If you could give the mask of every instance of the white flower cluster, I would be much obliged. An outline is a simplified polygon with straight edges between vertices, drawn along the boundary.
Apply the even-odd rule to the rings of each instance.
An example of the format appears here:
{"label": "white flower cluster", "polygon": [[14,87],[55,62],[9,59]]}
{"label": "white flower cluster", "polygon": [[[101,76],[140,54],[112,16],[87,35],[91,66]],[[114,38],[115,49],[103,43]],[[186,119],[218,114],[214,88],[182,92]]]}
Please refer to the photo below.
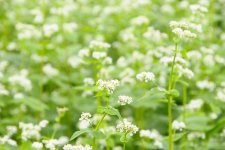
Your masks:
{"label": "white flower cluster", "polygon": [[131,24],[137,26],[145,25],[149,23],[149,19],[145,16],[139,16],[135,18],[134,17],[131,21]]}
{"label": "white flower cluster", "polygon": [[0,95],[9,95],[9,91],[7,89],[6,90],[4,86],[0,84]]}
{"label": "white flower cluster", "polygon": [[95,84],[95,83],[93,78],[85,78],[83,81],[85,86],[90,86]]}
{"label": "white flower cluster", "polygon": [[84,112],[80,115],[82,116],[78,119],[81,121],[85,120],[86,121],[90,121],[90,119],[92,116],[90,113]]}
{"label": "white flower cluster", "polygon": [[78,126],[80,129],[84,129],[89,127],[91,123],[91,119],[92,115],[90,113],[84,112],[81,114],[81,118],[80,116]]}
{"label": "white flower cluster", "polygon": [[43,147],[43,143],[39,142],[33,142],[32,145],[32,147],[38,150],[41,150]]}
{"label": "white flower cluster", "polygon": [[157,147],[161,149],[162,147],[163,149],[162,138],[162,137],[157,130],[151,130],[153,131],[149,130],[140,130],[140,137],[145,138],[147,138],[155,141],[154,142],[153,144]]}
{"label": "white flower cluster", "polygon": [[37,38],[41,37],[41,33],[38,29],[34,28],[36,27],[30,24],[18,23],[16,25],[16,29],[18,32],[18,36],[17,34],[18,39],[26,39]]}
{"label": "white flower cluster", "polygon": [[90,55],[90,50],[85,48],[81,49],[80,50],[78,53],[78,56],[82,58],[87,57],[91,56]]}
{"label": "white flower cluster", "polygon": [[9,82],[14,85],[18,85],[22,87],[27,91],[30,91],[32,89],[32,85],[31,81],[27,78],[28,74],[28,70],[24,69],[19,72],[19,73],[9,77]]}
{"label": "white flower cluster", "polygon": [[172,124],[172,128],[175,130],[177,130],[182,131],[185,127],[186,129],[186,127],[185,123],[180,121],[174,120]]}
{"label": "white flower cluster", "polygon": [[74,145],[68,144],[63,146],[63,150],[92,150],[92,147],[89,145],[81,146],[83,145]]}
{"label": "white flower cluster", "polygon": [[117,87],[119,86],[119,81],[117,80],[111,80],[105,81],[100,79],[100,80],[97,81],[98,88],[101,90],[106,90],[108,94],[112,94],[116,88]]}
{"label": "white flower cluster", "polygon": [[144,82],[148,82],[153,81],[155,80],[155,76],[154,73],[150,72],[142,72],[136,75],[137,80]]}
{"label": "white flower cluster", "polygon": [[[148,27],[147,31],[144,33],[143,34],[144,37],[155,42],[159,42],[163,40],[163,39],[167,39],[168,37],[169,36],[165,33],[163,33],[158,30],[154,29],[154,27]],[[155,38],[152,38],[153,37]]]}
{"label": "white flower cluster", "polygon": [[207,13],[208,11],[208,9],[202,5],[198,4],[192,4],[194,5],[190,5],[191,12],[196,13],[194,14],[199,13]]}
{"label": "white flower cluster", "polygon": [[6,127],[7,133],[5,136],[1,137],[0,138],[0,144],[7,144],[13,146],[17,146],[17,142],[14,140],[10,138],[13,136],[16,132],[17,134],[17,127],[15,126],[8,126]]}
{"label": "white flower cluster", "polygon": [[124,105],[132,103],[133,99],[132,101],[132,97],[122,95],[117,97],[120,99],[118,99],[118,103],[121,105]]}
{"label": "white flower cluster", "polygon": [[45,67],[44,65],[42,69],[45,74],[50,77],[55,76],[59,74],[59,71],[50,64],[46,64]]}
{"label": "white flower cluster", "polygon": [[191,111],[199,110],[202,106],[204,102],[203,101],[202,99],[195,99],[191,100],[187,105],[186,108]]}
{"label": "white flower cluster", "polygon": [[193,71],[188,68],[184,68],[182,65],[176,64],[175,67],[177,70],[178,74],[180,77],[183,76],[188,78],[189,79],[193,78],[194,77],[194,73],[192,72]]}
{"label": "white flower cluster", "polygon": [[187,137],[188,140],[192,140],[201,139],[205,139],[206,136],[205,133],[201,132],[192,132],[188,134]]}
{"label": "white flower cluster", "polygon": [[129,134],[130,136],[134,136],[132,135],[134,134],[139,130],[137,126],[133,124],[126,119],[124,119],[118,123],[116,127],[116,128],[119,132]]}
{"label": "white flower cluster", "polygon": [[215,87],[215,83],[208,80],[201,80],[203,81],[198,81],[197,83],[197,87],[202,90],[207,89],[205,90],[213,91]]}
{"label": "white flower cluster", "polygon": [[190,30],[196,30],[194,31],[200,32],[202,31],[202,27],[200,25],[192,24],[194,23],[189,23],[182,21],[179,22],[175,21],[171,21],[169,24],[170,28],[171,28],[173,33],[177,35],[178,37],[182,39],[182,38],[186,39],[184,38],[195,38],[197,37],[196,33],[194,33]]}
{"label": "white flower cluster", "polygon": [[37,125],[35,125],[31,123],[25,123],[21,122],[19,123],[19,127],[22,131],[21,135],[22,139],[22,140],[27,141],[29,139],[37,139],[37,140],[41,138],[41,134],[40,133],[41,129],[47,126],[48,122],[47,120],[43,120]]}
{"label": "white flower cluster", "polygon": [[217,91],[217,99],[223,102],[225,102],[225,88],[219,88]]}
{"label": "white flower cluster", "polygon": [[43,27],[43,31],[45,36],[48,37],[52,36],[56,31],[57,33],[59,29],[58,24],[45,24]]}
{"label": "white flower cluster", "polygon": [[92,40],[94,41],[91,41],[89,47],[93,49],[107,49],[111,47],[112,46],[108,43],[96,40]]}

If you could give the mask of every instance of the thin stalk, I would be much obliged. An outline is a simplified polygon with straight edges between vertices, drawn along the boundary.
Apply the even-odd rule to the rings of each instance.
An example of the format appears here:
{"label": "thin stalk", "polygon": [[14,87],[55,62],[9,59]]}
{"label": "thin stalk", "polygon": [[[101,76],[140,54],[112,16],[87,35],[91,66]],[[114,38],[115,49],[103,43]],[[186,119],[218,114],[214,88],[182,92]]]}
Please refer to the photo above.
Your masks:
{"label": "thin stalk", "polygon": [[126,143],[124,141],[123,146],[123,150],[127,149],[126,148]]}
{"label": "thin stalk", "polygon": [[183,113],[183,120],[185,123],[186,117],[186,111],[187,97],[187,88],[185,84],[183,87],[183,104],[184,108]]}
{"label": "thin stalk", "polygon": [[[169,139],[168,138],[169,145],[169,150],[173,150],[173,137],[172,122],[172,102],[173,96],[170,94],[168,97],[168,123],[169,129],[168,127]],[[174,73],[174,69],[175,63],[177,52],[177,42],[175,45],[175,53],[173,58],[171,70],[170,75],[168,89],[168,91],[172,90],[172,89],[174,82],[173,77]]]}
{"label": "thin stalk", "polygon": [[[96,126],[95,131],[98,131],[100,126],[104,119],[106,115],[106,113],[104,113],[102,117],[99,122],[98,122]],[[92,150],[95,150],[96,144],[96,139],[94,136],[93,141]]]}

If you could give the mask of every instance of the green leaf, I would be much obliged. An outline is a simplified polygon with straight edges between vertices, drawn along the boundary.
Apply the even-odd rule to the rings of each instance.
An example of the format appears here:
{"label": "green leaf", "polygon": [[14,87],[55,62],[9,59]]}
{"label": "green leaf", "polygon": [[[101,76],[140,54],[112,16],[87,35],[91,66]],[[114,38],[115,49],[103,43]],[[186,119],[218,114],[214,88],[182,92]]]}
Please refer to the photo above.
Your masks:
{"label": "green leaf", "polygon": [[43,111],[49,108],[48,107],[48,106],[40,100],[32,97],[25,97],[27,98],[16,100],[18,101],[13,101],[16,103],[24,104],[31,108],[32,110],[37,111]]}
{"label": "green leaf", "polygon": [[119,111],[117,109],[110,106],[106,106],[108,107],[99,107],[98,110],[99,113],[104,113],[110,115],[114,115],[118,117],[120,119],[122,119],[122,116],[121,116]]}
{"label": "green leaf", "polygon": [[93,130],[89,129],[85,129],[83,130],[77,131],[74,133],[73,134],[70,139],[70,141],[74,140],[76,138],[81,135],[85,133],[89,133]]}
{"label": "green leaf", "polygon": [[[181,132],[183,133],[179,133],[173,134],[173,140],[174,142],[179,140],[188,133],[186,132]],[[163,139],[167,141],[168,140],[168,136]]]}
{"label": "green leaf", "polygon": [[97,139],[101,139],[105,138],[104,132],[103,134],[101,131],[93,131],[93,136]]}
{"label": "green leaf", "polygon": [[206,137],[208,138],[212,136],[214,134],[215,134],[223,128],[224,128],[225,120],[225,119],[221,119],[221,120],[216,122],[215,126],[208,131],[206,133]]}
{"label": "green leaf", "polygon": [[167,91],[167,95],[172,95],[174,97],[178,97],[179,95],[179,91],[175,89],[171,89],[173,90]]}

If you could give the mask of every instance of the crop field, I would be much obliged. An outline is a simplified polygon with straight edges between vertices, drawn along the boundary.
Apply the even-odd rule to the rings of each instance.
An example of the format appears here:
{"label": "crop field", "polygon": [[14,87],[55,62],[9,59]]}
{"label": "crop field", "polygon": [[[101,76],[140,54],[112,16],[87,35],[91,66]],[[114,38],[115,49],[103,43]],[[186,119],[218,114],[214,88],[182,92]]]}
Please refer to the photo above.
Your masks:
{"label": "crop field", "polygon": [[225,0],[0,0],[0,150],[225,150]]}

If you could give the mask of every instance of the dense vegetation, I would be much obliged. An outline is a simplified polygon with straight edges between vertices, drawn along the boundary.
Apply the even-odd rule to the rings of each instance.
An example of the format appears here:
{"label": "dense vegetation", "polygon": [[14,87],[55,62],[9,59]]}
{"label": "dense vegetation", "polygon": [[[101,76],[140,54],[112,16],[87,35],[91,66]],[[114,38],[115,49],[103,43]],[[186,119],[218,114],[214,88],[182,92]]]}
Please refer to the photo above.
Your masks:
{"label": "dense vegetation", "polygon": [[135,150],[223,150],[225,146],[225,52],[225,0],[219,0],[82,0],[0,0],[0,124],[0,150],[7,150],[45,150]]}

